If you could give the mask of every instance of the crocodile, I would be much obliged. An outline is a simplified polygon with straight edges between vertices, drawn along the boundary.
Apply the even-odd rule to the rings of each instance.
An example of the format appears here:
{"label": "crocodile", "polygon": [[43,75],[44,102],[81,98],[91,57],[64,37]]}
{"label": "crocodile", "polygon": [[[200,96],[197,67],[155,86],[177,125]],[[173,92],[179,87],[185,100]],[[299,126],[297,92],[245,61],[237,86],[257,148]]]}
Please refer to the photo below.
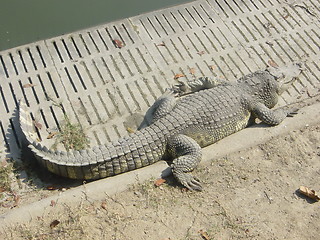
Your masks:
{"label": "crocodile", "polygon": [[148,111],[152,113],[150,123],[136,132],[112,142],[96,146],[92,148],[78,151],[53,151],[44,146],[39,142],[31,139],[30,134],[33,128],[26,105],[20,101],[20,125],[28,141],[29,147],[40,163],[50,171],[56,174],[73,179],[100,179],[143,167],[154,163],[160,160],[167,160],[172,170],[173,175],[178,182],[190,190],[203,190],[200,180],[192,175],[192,171],[196,168],[202,157],[202,148],[218,141],[255,123],[256,118],[269,125],[279,125],[287,116],[293,116],[296,112],[291,109],[281,108],[271,109],[277,104],[279,96],[285,91],[296,78],[289,74],[285,75],[281,73],[274,74],[270,69],[256,71],[241,78],[236,81],[232,82],[214,77],[203,77],[168,90],[157,100]]}

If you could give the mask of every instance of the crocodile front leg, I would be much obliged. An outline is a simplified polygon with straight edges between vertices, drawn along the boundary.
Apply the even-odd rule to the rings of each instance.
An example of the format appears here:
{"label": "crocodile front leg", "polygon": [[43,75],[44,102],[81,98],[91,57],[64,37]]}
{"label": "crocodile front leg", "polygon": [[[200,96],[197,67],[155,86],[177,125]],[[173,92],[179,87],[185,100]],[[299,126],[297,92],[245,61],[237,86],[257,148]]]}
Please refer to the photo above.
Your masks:
{"label": "crocodile front leg", "polygon": [[251,110],[255,116],[263,122],[270,125],[277,125],[281,123],[286,117],[292,117],[295,113],[296,115],[296,111],[291,109],[292,110],[287,110],[280,108],[274,110],[267,108],[264,104],[260,103],[258,103],[254,105]]}
{"label": "crocodile front leg", "polygon": [[172,171],[175,178],[184,186],[190,190],[196,190],[201,191],[202,189],[201,185],[198,179],[189,173],[196,168],[202,157],[202,153],[201,148],[197,142],[191,138],[185,135],[180,134],[172,137],[168,140],[168,152],[174,159],[171,165]]}

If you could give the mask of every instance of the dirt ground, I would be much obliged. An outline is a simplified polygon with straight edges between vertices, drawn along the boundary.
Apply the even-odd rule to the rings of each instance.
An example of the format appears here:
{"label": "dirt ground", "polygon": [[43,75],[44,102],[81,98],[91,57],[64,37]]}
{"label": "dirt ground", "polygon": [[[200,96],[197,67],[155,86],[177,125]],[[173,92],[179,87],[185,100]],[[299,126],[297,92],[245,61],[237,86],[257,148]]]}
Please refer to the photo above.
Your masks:
{"label": "dirt ground", "polygon": [[268,142],[205,164],[195,171],[195,175],[202,180],[204,190],[200,192],[190,192],[175,184],[175,180],[168,178],[167,182],[156,188],[153,179],[142,184],[134,184],[126,191],[106,198],[100,201],[92,201],[88,195],[79,205],[74,206],[66,205],[62,206],[54,202],[46,209],[45,213],[30,222],[13,226],[0,233],[0,239],[143,239],[153,240],[202,239],[316,239],[320,230],[319,219],[320,221],[319,202],[315,202],[299,194],[297,190],[301,185],[320,190],[320,123],[313,126],[306,126],[302,129],[295,130],[286,135],[277,137]]}

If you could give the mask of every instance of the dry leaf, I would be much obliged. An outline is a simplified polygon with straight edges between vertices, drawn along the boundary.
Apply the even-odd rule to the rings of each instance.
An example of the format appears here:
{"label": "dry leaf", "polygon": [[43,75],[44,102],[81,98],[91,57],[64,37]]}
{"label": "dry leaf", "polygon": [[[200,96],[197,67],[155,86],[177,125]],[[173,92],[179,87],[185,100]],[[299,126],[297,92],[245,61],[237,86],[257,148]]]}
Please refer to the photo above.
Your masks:
{"label": "dry leaf", "polygon": [[47,136],[47,139],[51,139],[58,133],[56,132],[52,132],[48,134],[50,135]]}
{"label": "dry leaf", "polygon": [[55,220],[50,223],[50,228],[53,228],[57,226],[60,222],[59,220]]}
{"label": "dry leaf", "polygon": [[268,64],[273,67],[278,68],[279,67],[277,63],[270,59],[269,61],[268,59]]}
{"label": "dry leaf", "polygon": [[320,200],[320,196],[316,194],[318,193],[315,192],[315,190],[307,188],[308,187],[302,186],[299,188],[299,192],[304,195],[314,200],[318,201]]}
{"label": "dry leaf", "polygon": [[59,189],[55,186],[52,185],[48,186],[47,185],[47,190],[55,190]]}
{"label": "dry leaf", "polygon": [[42,124],[34,120],[33,123],[36,128],[40,130],[42,129]]}
{"label": "dry leaf", "polygon": [[166,46],[164,42],[163,42],[159,44],[156,45],[159,46]]}
{"label": "dry leaf", "polygon": [[14,193],[14,202],[13,207],[19,206],[18,205],[20,200],[20,196]]}
{"label": "dry leaf", "polygon": [[204,230],[199,230],[198,232],[202,238],[206,240],[210,240],[210,238],[207,232],[203,231]]}
{"label": "dry leaf", "polygon": [[213,65],[212,65],[208,67],[212,70],[215,70],[215,66]]}
{"label": "dry leaf", "polygon": [[135,133],[135,130],[129,127],[127,127],[126,130],[130,133]]}
{"label": "dry leaf", "polygon": [[124,45],[123,42],[117,39],[114,39],[113,42],[117,48],[121,48],[125,46]]}
{"label": "dry leaf", "polygon": [[190,191],[188,188],[184,187],[182,187],[181,190],[182,194],[183,193]]}
{"label": "dry leaf", "polygon": [[154,183],[155,186],[158,187],[162,185],[162,184],[166,182],[166,180],[161,178],[159,179],[157,179]]}
{"label": "dry leaf", "polygon": [[185,75],[183,74],[176,74],[174,77],[174,79],[179,79],[177,78],[185,77]]}
{"label": "dry leaf", "polygon": [[289,17],[289,14],[285,14],[287,15],[281,16],[285,19]]}
{"label": "dry leaf", "polygon": [[190,74],[194,75],[195,73],[195,68],[190,68],[189,70]]}
{"label": "dry leaf", "polygon": [[27,83],[29,84],[25,84],[21,87],[25,88],[29,88],[37,85],[35,84]]}
{"label": "dry leaf", "polygon": [[56,201],[52,200],[51,201],[50,206],[53,207],[56,205]]}
{"label": "dry leaf", "polygon": [[107,202],[106,201],[102,201],[101,204],[101,208],[104,208],[102,209],[107,210]]}
{"label": "dry leaf", "polygon": [[206,53],[205,52],[205,51],[200,51],[196,53],[201,56]]}

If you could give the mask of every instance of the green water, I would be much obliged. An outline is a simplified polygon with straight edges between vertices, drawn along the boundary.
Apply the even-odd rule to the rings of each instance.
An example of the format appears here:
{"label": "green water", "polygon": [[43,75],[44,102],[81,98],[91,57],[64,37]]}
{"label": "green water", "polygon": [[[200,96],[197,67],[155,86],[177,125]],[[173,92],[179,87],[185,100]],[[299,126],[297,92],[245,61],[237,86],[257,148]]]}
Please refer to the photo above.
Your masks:
{"label": "green water", "polygon": [[6,49],[43,39],[52,37],[104,23],[129,17],[154,10],[191,1],[192,0],[0,0],[0,50]]}

